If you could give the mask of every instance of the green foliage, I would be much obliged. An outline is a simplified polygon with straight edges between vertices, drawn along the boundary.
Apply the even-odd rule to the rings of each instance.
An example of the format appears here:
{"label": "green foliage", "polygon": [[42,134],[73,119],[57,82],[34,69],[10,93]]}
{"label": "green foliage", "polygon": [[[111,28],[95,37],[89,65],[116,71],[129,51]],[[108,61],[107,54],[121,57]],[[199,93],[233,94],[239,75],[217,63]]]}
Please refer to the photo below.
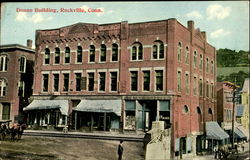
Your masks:
{"label": "green foliage", "polygon": [[218,82],[229,81],[233,83],[235,83],[241,87],[242,87],[245,79],[249,77],[249,73],[243,72],[245,71],[239,71],[238,73],[234,73],[232,70],[232,73],[230,75],[226,76],[220,75],[222,76],[217,76],[217,80]]}

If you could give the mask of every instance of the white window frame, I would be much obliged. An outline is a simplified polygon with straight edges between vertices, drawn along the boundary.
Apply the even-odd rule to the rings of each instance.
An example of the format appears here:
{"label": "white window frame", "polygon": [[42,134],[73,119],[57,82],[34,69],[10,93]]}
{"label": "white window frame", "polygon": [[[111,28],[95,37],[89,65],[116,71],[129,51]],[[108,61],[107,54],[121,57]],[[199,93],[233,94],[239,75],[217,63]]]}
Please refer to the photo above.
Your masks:
{"label": "white window frame", "polygon": [[[107,84],[106,86],[107,82],[107,70],[97,70],[98,74],[98,92],[102,92],[102,93],[107,91]],[[104,83],[105,86],[104,91],[101,91],[100,88],[100,73],[105,73],[105,85]]]}
{"label": "white window frame", "polygon": [[[111,47],[110,51],[111,50],[110,62],[119,62],[120,54],[120,46],[116,43],[112,43]],[[113,52],[112,48],[113,50],[113,44],[116,44],[118,47],[118,54],[117,52],[118,56],[117,54],[118,58],[117,56],[117,61],[112,61],[112,56]],[[107,50],[109,50],[108,48]]]}
{"label": "white window frame", "polygon": [[[99,63],[106,63],[107,61],[107,59],[108,55],[107,57],[108,53],[108,48],[106,44],[102,43],[100,46],[99,51],[98,49],[99,53]],[[103,47],[101,47],[103,44],[106,48],[106,60],[105,61],[101,61],[101,48]]]}
{"label": "white window frame", "polygon": [[[7,69],[6,67],[6,63],[8,63],[8,55],[4,54],[2,55],[0,55],[0,64],[3,68],[3,70],[0,70],[0,72],[7,72],[8,64],[7,65]],[[3,59],[3,64],[1,64],[1,59]]]}
{"label": "white window frame", "polygon": [[[48,71],[43,71],[42,73],[41,71],[42,78],[41,79],[42,83],[40,84],[42,84],[41,89],[41,93],[48,93],[49,92],[49,88],[50,84],[49,85],[50,81],[50,72]],[[44,75],[47,74],[48,76],[48,91],[43,91],[44,83],[44,76],[42,75]]]}
{"label": "white window frame", "polygon": [[[83,62],[83,47],[81,45],[77,45],[76,51],[75,54],[76,52],[75,59],[75,64],[82,64]],[[81,58],[82,62],[77,62],[78,56],[78,47],[81,47],[82,49],[82,54],[81,52],[82,56],[82,60]]]}
{"label": "white window frame", "polygon": [[[139,68],[129,68],[129,75],[130,73],[129,79],[130,83],[129,84],[130,92],[138,92],[139,90]],[[131,75],[131,71],[137,71],[137,90],[136,91],[132,91],[131,85],[132,85],[131,77],[132,79]]]}
{"label": "white window frame", "polygon": [[[0,78],[0,97],[3,97],[7,95],[7,81],[6,80],[2,78],[1,80]],[[5,95],[3,95],[4,89],[5,86]]]}
{"label": "white window frame", "polygon": [[[165,52],[166,52],[166,48],[164,47],[168,46],[162,42],[163,41],[158,40],[156,41],[155,41],[151,47],[151,52],[152,50],[151,55],[151,60],[160,60],[164,60],[166,55]],[[153,57],[153,48],[155,44],[157,47],[157,58],[155,59]],[[163,58],[159,58],[160,52],[160,45],[163,44],[164,50],[163,54]]]}
{"label": "white window frame", "polygon": [[[165,88],[165,82],[164,84],[165,76],[165,67],[155,67],[153,68],[154,72],[154,92],[164,92]],[[159,71],[157,70],[162,70],[163,72],[163,90],[157,90],[156,85],[156,71]]]}
{"label": "white window frame", "polygon": [[[18,59],[20,60],[19,65],[19,72],[22,73],[26,73],[26,69],[27,59],[25,56],[22,56]],[[21,63],[21,59],[24,58],[24,65],[23,63],[24,67],[22,71],[20,69]]]}
{"label": "white window frame", "polygon": [[[87,79],[86,90],[89,92],[94,92],[95,90],[95,81],[96,77],[95,79],[96,75],[96,70],[86,70],[87,77],[86,75]],[[94,73],[94,84],[93,91],[89,91],[89,73]]]}
{"label": "white window frame", "polygon": [[[110,69],[108,70],[109,74],[109,92],[115,92],[113,93],[118,92],[119,86],[118,87],[119,83],[119,70],[117,69]],[[116,91],[111,91],[111,83],[112,85],[111,80],[111,72],[116,72],[117,74],[117,85],[116,83],[117,87]]]}
{"label": "white window frame", "polygon": [[[130,61],[142,61],[144,60],[144,47],[140,42],[136,42],[131,46],[130,51]],[[134,45],[136,48],[136,59],[134,60],[132,58],[132,54]],[[142,59],[138,59],[139,55],[139,49],[140,45],[142,48]]]}

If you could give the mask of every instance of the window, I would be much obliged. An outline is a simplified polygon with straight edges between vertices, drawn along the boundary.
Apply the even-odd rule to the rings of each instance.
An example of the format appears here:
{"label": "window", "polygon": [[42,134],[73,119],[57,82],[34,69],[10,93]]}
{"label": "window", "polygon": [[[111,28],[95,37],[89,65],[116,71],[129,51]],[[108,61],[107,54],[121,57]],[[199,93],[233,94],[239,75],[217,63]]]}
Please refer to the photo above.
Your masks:
{"label": "window", "polygon": [[2,120],[9,120],[10,118],[10,104],[3,103],[2,107],[3,105],[2,114]]}
{"label": "window", "polygon": [[105,91],[106,75],[106,73],[104,72],[99,72],[99,91]]}
{"label": "window", "polygon": [[203,57],[201,53],[200,55],[200,59],[199,68],[202,69],[203,67]]}
{"label": "window", "polygon": [[118,61],[118,45],[116,44],[112,44],[112,61]]}
{"label": "window", "polygon": [[7,55],[1,55],[0,58],[0,71],[7,71],[7,66],[8,60]]}
{"label": "window", "polygon": [[189,49],[190,48],[186,47],[185,52],[185,63],[188,64],[189,64],[189,55],[190,57],[189,53]]}
{"label": "window", "polygon": [[25,91],[25,82],[24,81],[20,81],[18,85],[18,96],[23,97],[24,97]]}
{"label": "window", "polygon": [[88,73],[88,91],[94,91],[94,73]]}
{"label": "window", "polygon": [[193,62],[195,69],[197,66],[197,53],[198,52],[194,51],[194,60],[193,61],[195,62]]}
{"label": "window", "polygon": [[55,64],[59,64],[60,62],[60,49],[59,48],[55,48]]}
{"label": "window", "polygon": [[93,45],[90,46],[90,50],[89,53],[90,51],[89,58],[89,62],[95,62],[95,46]]}
{"label": "window", "polygon": [[79,46],[77,48],[77,63],[82,63],[82,48],[83,47]]}
{"label": "window", "polygon": [[132,54],[131,59],[134,60],[142,60],[143,58],[143,48],[141,44],[139,43],[135,43],[132,47]]}
{"label": "window", "polygon": [[106,47],[103,43],[101,46],[101,48],[100,61],[103,62],[107,61],[106,60]]}
{"label": "window", "polygon": [[156,91],[163,91],[163,71],[161,70],[157,70],[155,71],[156,75]]}
{"label": "window", "polygon": [[209,99],[209,83],[210,82],[206,81],[206,95]]}
{"label": "window", "polygon": [[81,73],[75,73],[76,83],[76,91],[81,91]]}
{"label": "window", "polygon": [[54,80],[54,84],[53,82],[54,87],[52,88],[54,88],[54,92],[58,92],[59,90],[59,74],[53,74]]}
{"label": "window", "polygon": [[214,72],[214,64],[212,60],[211,62],[211,74],[215,73]]}
{"label": "window", "polygon": [[136,71],[131,71],[131,91],[137,91],[138,87],[138,72]]}
{"label": "window", "polygon": [[189,74],[187,72],[185,75],[185,84],[186,94],[189,94],[190,85],[189,80]]}
{"label": "window", "polygon": [[212,100],[214,97],[214,85],[215,84],[211,83],[211,90],[210,91]]}
{"label": "window", "polygon": [[70,63],[70,49],[71,48],[67,47],[65,49],[65,63]]}
{"label": "window", "polygon": [[182,47],[181,42],[179,42],[178,45],[177,54],[177,58],[180,63],[181,61]]}
{"label": "window", "polygon": [[199,84],[199,92],[200,96],[203,96],[203,81],[200,77]]}
{"label": "window", "polygon": [[143,79],[144,77],[143,84],[143,90],[145,91],[149,91],[150,89],[150,71],[143,71],[143,77],[144,75]]}
{"label": "window", "polygon": [[45,53],[44,64],[50,64],[50,51],[47,47],[45,50]]}
{"label": "window", "polygon": [[184,105],[183,111],[184,113],[188,113],[189,111],[189,109],[187,105]]}
{"label": "window", "polygon": [[111,76],[111,91],[117,91],[117,72],[110,72]]}
{"label": "window", "polygon": [[152,58],[155,59],[163,59],[164,57],[164,44],[160,41],[156,41],[153,46],[153,53]]}
{"label": "window", "polygon": [[208,109],[208,114],[211,114],[212,116],[213,113],[211,108]]}
{"label": "window", "polygon": [[177,91],[180,92],[181,92],[181,71],[178,71],[177,74]]}
{"label": "window", "polygon": [[136,129],[136,120],[135,113],[136,109],[135,105],[135,101],[126,101],[125,104],[125,127],[126,129],[130,129],[132,130]]}
{"label": "window", "polygon": [[26,59],[23,55],[20,59],[19,72],[24,73],[26,72]]}
{"label": "window", "polygon": [[201,114],[201,110],[200,107],[196,107],[198,108],[196,110],[198,114]]}
{"label": "window", "polygon": [[63,91],[69,91],[69,73],[65,73],[63,74],[64,78],[64,82]]}
{"label": "window", "polygon": [[0,96],[3,97],[1,96],[6,96],[6,91],[7,85],[6,80],[2,79],[0,79]]}
{"label": "window", "polygon": [[43,92],[48,92],[48,88],[49,76],[48,74],[43,74]]}
{"label": "window", "polygon": [[197,77],[194,77],[194,83],[193,94],[196,95],[197,95],[197,91],[198,85]]}
{"label": "window", "polygon": [[209,60],[210,59],[206,58],[206,71],[208,74],[209,70]]}

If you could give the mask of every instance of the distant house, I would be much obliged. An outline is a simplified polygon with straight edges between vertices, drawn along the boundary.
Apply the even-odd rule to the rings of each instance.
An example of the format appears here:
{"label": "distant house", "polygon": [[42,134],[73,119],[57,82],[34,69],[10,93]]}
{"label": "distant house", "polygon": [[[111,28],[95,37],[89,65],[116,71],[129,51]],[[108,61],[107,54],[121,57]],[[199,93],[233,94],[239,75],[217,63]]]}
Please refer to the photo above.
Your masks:
{"label": "distant house", "polygon": [[245,78],[244,84],[242,90],[241,98],[242,100],[242,104],[240,108],[239,109],[239,114],[240,118],[239,116],[238,118],[240,122],[244,127],[245,129],[249,129],[249,95],[250,97],[249,90],[249,78],[247,78],[246,80]]}

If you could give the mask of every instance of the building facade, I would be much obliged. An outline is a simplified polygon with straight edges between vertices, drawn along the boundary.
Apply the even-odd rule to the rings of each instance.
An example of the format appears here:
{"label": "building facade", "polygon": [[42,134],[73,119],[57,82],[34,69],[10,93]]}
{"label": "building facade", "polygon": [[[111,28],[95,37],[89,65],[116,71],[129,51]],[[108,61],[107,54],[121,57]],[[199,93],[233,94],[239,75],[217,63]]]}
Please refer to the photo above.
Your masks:
{"label": "building facade", "polygon": [[[151,129],[152,121],[165,120],[165,128],[171,130],[171,157],[188,154],[196,154],[196,150],[200,150],[204,144],[201,139],[205,128],[205,122],[216,120],[216,101],[214,93],[216,57],[216,51],[214,47],[207,43],[205,32],[195,29],[193,20],[188,22],[188,27],[184,26],[175,19],[138,23],[123,22],[110,24],[99,24],[79,23],[57,29],[41,30],[36,30],[36,58],[33,101],[25,110],[29,112],[40,111],[29,115],[31,125],[35,122],[41,125],[69,125],[72,129],[95,130],[112,130],[144,132]],[[46,99],[46,104],[42,102]],[[67,100],[67,104],[62,101]]]}
{"label": "building facade", "polygon": [[33,72],[33,65],[35,57],[35,52],[32,48],[31,50],[32,42],[33,41],[29,40],[27,42],[27,46],[17,45],[19,44],[3,45],[0,46],[0,120],[12,120],[12,124],[14,122],[23,121],[24,116],[23,115],[23,107],[26,107],[28,104],[28,99],[32,94]]}
{"label": "building facade", "polygon": [[243,107],[242,110],[242,117],[240,119],[239,123],[241,123],[245,129],[249,130],[249,100],[250,96],[249,87],[249,78],[247,78],[246,80],[245,78],[244,84],[242,90],[241,98]]}

